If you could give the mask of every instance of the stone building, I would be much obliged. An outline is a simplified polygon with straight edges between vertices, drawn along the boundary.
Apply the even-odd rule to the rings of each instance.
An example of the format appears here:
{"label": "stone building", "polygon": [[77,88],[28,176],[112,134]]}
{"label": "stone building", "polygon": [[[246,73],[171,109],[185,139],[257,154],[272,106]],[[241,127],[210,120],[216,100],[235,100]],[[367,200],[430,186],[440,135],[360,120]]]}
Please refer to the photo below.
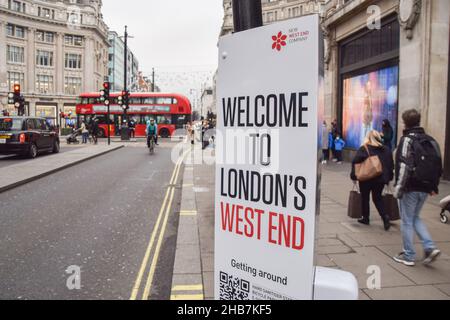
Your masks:
{"label": "stone building", "polygon": [[6,97],[14,83],[20,83],[26,102],[26,114],[46,117],[55,124],[59,124],[59,112],[75,114],[75,106],[78,94],[87,91],[98,91],[108,73],[108,29],[101,14],[102,0],[49,0],[45,1],[25,0],[0,0],[0,110],[8,108],[12,115],[16,110],[7,105]]}
{"label": "stone building", "polygon": [[401,113],[407,109],[414,108],[422,111],[423,125],[428,132],[436,138],[445,154],[445,176],[450,179],[450,120],[449,87],[449,32],[450,2],[446,0],[329,0],[323,9],[323,27],[325,38],[325,118],[329,121],[337,119],[348,147],[347,157],[361,144],[364,134],[371,129],[381,130],[381,122],[385,119],[389,119],[397,133],[393,143],[396,144],[402,132]]}
{"label": "stone building", "polygon": [[[320,13],[321,7],[327,0],[261,0],[262,4],[263,20],[264,25],[279,21],[293,18],[315,13]],[[233,32],[233,23],[232,0],[224,0],[223,6],[224,8],[224,20],[221,32],[221,36],[228,34]]]}

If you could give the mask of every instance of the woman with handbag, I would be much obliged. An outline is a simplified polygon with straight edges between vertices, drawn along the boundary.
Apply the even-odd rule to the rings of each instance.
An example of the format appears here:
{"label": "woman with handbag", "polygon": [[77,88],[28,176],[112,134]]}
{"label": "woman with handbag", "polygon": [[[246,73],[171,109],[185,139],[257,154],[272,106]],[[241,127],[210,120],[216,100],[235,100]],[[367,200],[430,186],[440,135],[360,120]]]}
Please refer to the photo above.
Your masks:
{"label": "woman with handbag", "polygon": [[362,199],[362,219],[357,221],[362,224],[370,225],[370,195],[372,192],[372,199],[383,221],[386,232],[391,228],[390,217],[386,211],[383,201],[382,193],[384,189],[394,178],[394,167],[393,156],[391,152],[387,147],[383,146],[382,137],[377,131],[370,131],[366,137],[364,143],[357,153],[353,160],[352,165],[351,179],[356,183],[359,182]]}

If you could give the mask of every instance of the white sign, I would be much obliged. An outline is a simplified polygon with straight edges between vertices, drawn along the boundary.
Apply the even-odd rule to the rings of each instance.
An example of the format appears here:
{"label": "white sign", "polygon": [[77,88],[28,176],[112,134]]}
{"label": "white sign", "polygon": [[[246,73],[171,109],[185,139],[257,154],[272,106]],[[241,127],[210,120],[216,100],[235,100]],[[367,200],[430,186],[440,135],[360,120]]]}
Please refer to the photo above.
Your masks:
{"label": "white sign", "polygon": [[319,19],[316,14],[222,37],[219,46],[219,69],[217,85],[217,101],[218,119],[217,123],[215,231],[215,298],[225,300],[254,300],[313,299],[314,266],[313,265],[317,192],[319,92]]}

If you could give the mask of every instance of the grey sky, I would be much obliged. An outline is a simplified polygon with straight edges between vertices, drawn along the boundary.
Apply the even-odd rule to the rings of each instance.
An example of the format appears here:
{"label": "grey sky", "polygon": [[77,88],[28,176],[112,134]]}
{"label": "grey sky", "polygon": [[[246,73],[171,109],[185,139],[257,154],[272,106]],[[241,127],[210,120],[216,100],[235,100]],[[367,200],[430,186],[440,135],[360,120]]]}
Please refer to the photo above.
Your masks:
{"label": "grey sky", "polygon": [[103,0],[103,16],[110,29],[123,35],[124,25],[128,25],[130,35],[136,37],[129,41],[130,47],[136,55],[139,61],[141,70],[146,75],[150,75],[152,67],[156,67],[159,77],[177,78],[185,72],[194,73],[208,71],[209,73],[215,69],[217,64],[217,43],[223,19],[222,0]]}

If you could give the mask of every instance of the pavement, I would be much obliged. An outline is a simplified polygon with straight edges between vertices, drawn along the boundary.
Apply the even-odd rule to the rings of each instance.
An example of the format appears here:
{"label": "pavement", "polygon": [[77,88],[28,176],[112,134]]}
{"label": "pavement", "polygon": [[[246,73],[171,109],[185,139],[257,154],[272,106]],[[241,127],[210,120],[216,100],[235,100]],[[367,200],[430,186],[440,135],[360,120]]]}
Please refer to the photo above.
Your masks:
{"label": "pavement", "polygon": [[[126,143],[123,148],[86,161],[0,194],[0,280],[0,299],[99,300],[119,300],[135,299],[147,299],[166,300],[170,298],[182,180],[172,159],[172,151],[176,144],[162,140],[154,155],[150,155],[144,142]],[[85,157],[92,148],[103,149],[107,146],[88,146],[73,150],[71,158]],[[72,152],[43,158],[48,162],[59,157]]]}
{"label": "pavement", "polygon": [[[341,165],[331,163],[323,167],[322,177],[321,212],[318,228],[318,237],[316,241],[316,265],[320,266],[341,269],[353,273],[358,280],[359,288],[359,299],[364,300],[406,300],[417,299],[450,300],[450,224],[445,225],[440,222],[439,200],[450,194],[450,184],[444,181],[441,186],[441,196],[428,199],[421,215],[438,247],[442,250],[442,255],[433,265],[426,267],[419,263],[413,268],[404,266],[393,261],[392,257],[402,251],[400,222],[394,222],[390,232],[384,231],[382,222],[373,205],[371,209],[372,226],[364,226],[347,217],[347,205],[349,192],[353,185],[349,178],[350,167],[348,163]],[[204,165],[200,163],[187,167],[182,194],[186,210],[196,213],[188,218],[180,218],[177,251],[176,255],[179,259],[175,266],[176,273],[172,284],[172,298],[177,298],[177,294],[182,294],[184,299],[214,299],[214,198],[215,170],[214,165]],[[210,160],[214,158],[214,150],[209,148],[204,151],[203,159]],[[419,240],[416,238],[418,258],[421,258],[422,250]],[[177,291],[181,289],[196,289],[192,291]],[[188,254],[181,253],[189,247]],[[192,268],[190,262],[195,262]]]}
{"label": "pavement", "polygon": [[61,152],[58,154],[49,154],[41,155],[32,160],[27,160],[16,156],[0,158],[0,167],[2,170],[0,177],[0,193],[1,193],[41,178],[94,158],[116,150],[122,148],[124,144],[113,144],[109,146],[104,142],[101,142],[97,145],[68,145],[61,139]]}

